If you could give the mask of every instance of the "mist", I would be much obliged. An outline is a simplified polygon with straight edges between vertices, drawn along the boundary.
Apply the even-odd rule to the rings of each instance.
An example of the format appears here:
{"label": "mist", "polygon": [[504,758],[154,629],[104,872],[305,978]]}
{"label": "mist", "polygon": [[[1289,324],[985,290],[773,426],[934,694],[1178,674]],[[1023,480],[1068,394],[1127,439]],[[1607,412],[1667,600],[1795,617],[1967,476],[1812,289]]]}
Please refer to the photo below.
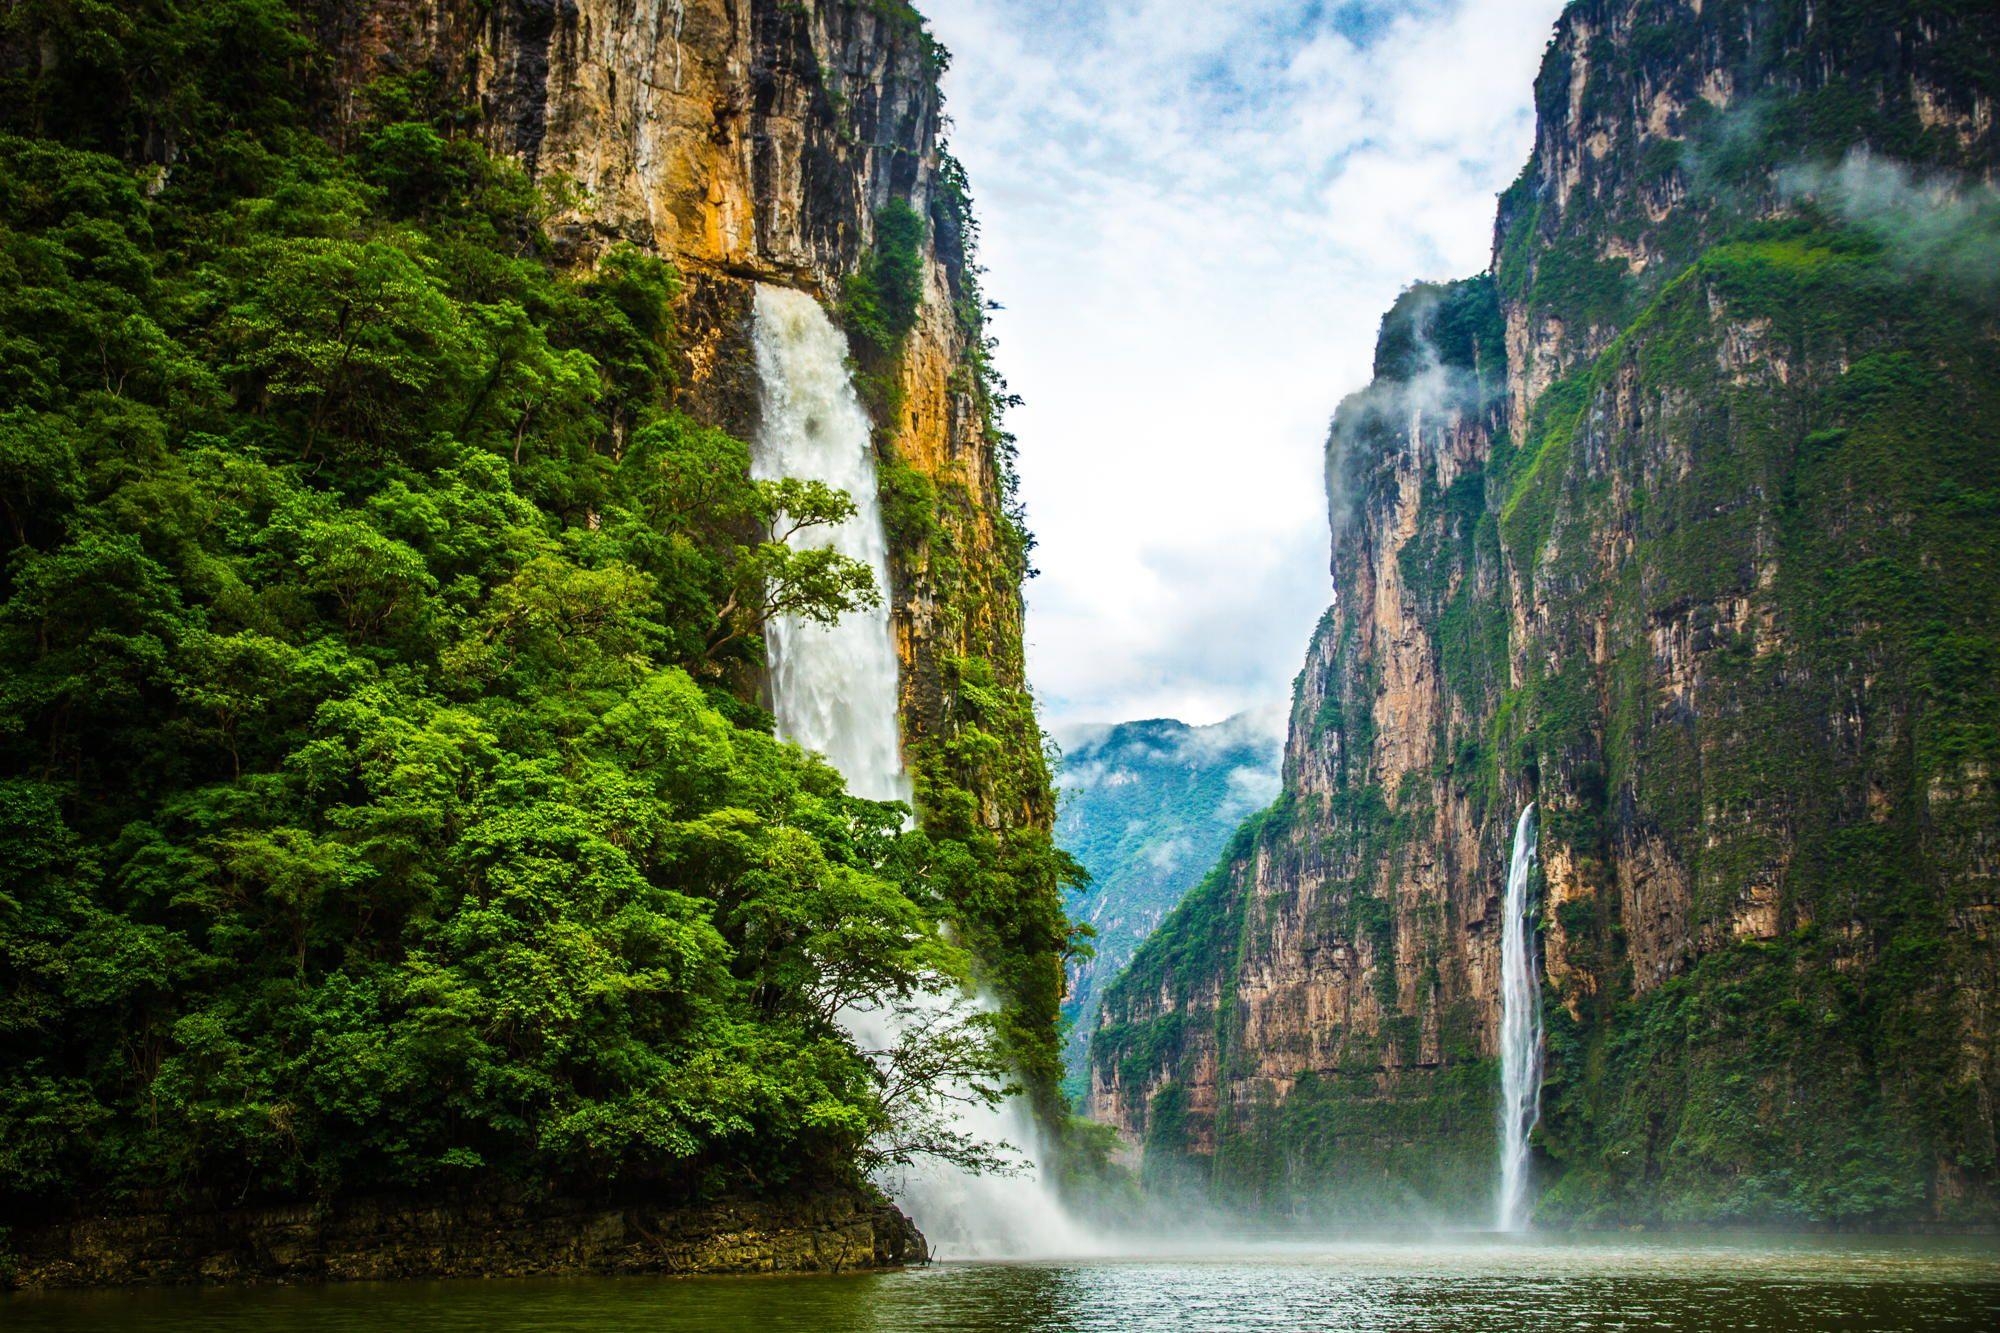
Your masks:
{"label": "mist", "polygon": [[1860,148],[1852,149],[1837,166],[1801,164],[1781,170],[1774,179],[1782,198],[1811,203],[1879,240],[1893,263],[1908,273],[1929,277],[1952,285],[1969,297],[1989,304],[2000,298],[2000,188],[1973,177],[1943,169],[1925,170]]}

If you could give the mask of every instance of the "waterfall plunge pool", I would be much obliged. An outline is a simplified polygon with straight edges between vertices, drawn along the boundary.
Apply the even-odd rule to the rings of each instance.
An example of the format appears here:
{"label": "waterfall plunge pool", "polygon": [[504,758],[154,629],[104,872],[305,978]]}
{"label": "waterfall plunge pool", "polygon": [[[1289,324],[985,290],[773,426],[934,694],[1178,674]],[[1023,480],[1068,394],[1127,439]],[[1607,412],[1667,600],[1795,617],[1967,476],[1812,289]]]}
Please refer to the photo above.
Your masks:
{"label": "waterfall plunge pool", "polygon": [[1438,1235],[1418,1241],[1205,1245],[1188,1254],[1034,1263],[944,1263],[898,1272],[837,1277],[535,1280],[47,1294],[0,1297],[0,1325],[13,1333],[185,1333],[281,1328],[306,1333],[352,1333],[387,1328],[585,1333],[755,1331],[759,1333],[917,1333],[1147,1333],[1152,1330],[1611,1330],[1990,1330],[2000,1326],[2000,1249],[1992,1238],[1780,1238],[1733,1236],[1719,1240],[1593,1237],[1567,1241]]}

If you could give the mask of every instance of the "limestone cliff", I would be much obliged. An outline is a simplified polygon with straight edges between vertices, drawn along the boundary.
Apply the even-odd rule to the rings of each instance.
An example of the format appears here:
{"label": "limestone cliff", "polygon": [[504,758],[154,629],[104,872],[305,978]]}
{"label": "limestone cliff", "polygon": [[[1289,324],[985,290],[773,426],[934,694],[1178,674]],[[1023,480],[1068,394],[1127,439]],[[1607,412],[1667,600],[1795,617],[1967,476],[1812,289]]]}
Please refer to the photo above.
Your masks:
{"label": "limestone cliff", "polygon": [[[749,339],[753,285],[770,282],[809,290],[843,316],[855,281],[889,246],[913,239],[918,280],[908,330],[886,347],[856,337],[857,370],[874,415],[895,586],[889,592],[902,662],[904,742],[925,822],[982,848],[982,871],[1008,879],[1004,888],[947,885],[1017,1022],[1009,1032],[1034,1089],[1052,1107],[1064,928],[1052,850],[1053,788],[1025,679],[1021,598],[1029,544],[1011,502],[1010,440],[997,420],[1004,389],[989,365],[972,247],[977,233],[963,175],[942,148],[939,76],[947,58],[907,0],[497,0],[320,0],[320,44],[335,55],[327,80],[335,136],[385,78],[448,90],[472,107],[468,128],[529,166],[559,208],[549,227],[579,266],[623,241],[670,257],[683,277],[677,310],[683,408],[746,438],[756,428],[757,388]],[[887,237],[877,223],[895,209],[919,221],[914,238]]]}
{"label": "limestone cliff", "polygon": [[[678,323],[683,404],[697,416],[743,435],[755,429],[756,385],[748,347],[750,296],[756,282],[802,287],[832,304],[876,244],[876,218],[893,203],[908,203],[923,220],[921,296],[914,326],[892,368],[896,417],[880,422],[884,458],[906,460],[943,492],[935,541],[902,542],[894,609],[906,674],[906,710],[912,739],[947,726],[952,659],[992,658],[1009,687],[1021,687],[1019,582],[1025,570],[1004,507],[1003,461],[982,372],[981,314],[968,251],[972,224],[962,181],[940,149],[942,52],[905,0],[498,0],[321,0],[321,44],[335,59],[329,82],[337,120],[359,116],[377,79],[423,74],[478,107],[472,129],[531,168],[561,205],[549,227],[581,265],[622,240],[671,257],[683,277]],[[951,570],[942,577],[930,546],[949,550]],[[1043,802],[1026,814],[1046,824],[1051,812]]]}
{"label": "limestone cliff", "polygon": [[1327,451],[1336,593],[1298,682],[1282,794],[1108,996],[1093,1048],[1093,1109],[1144,1149],[1149,1176],[1188,1176],[1230,1200],[1287,1211],[1487,1214],[1493,1174],[1500,907],[1512,820],[1530,799],[1544,812],[1538,942],[1551,1032],[1537,1167],[1543,1220],[1990,1221],[1996,1212],[2000,888],[1996,636],[2000,628],[2000,411],[1995,293],[1994,82],[2000,27],[1986,5],[1587,0],[1564,13],[1537,84],[1537,148],[1501,207],[1490,275],[1408,293],[1384,322],[1373,384],[1338,412]]}

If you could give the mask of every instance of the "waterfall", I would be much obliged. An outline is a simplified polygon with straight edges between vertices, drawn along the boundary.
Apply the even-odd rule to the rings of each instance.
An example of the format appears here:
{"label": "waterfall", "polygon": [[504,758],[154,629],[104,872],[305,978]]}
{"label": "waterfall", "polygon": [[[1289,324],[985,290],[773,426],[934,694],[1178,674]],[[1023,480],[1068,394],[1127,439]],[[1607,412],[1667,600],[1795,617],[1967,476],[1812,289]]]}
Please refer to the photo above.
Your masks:
{"label": "waterfall", "polygon": [[[752,452],[752,472],[762,480],[789,477],[827,482],[852,496],[857,512],[841,525],[810,528],[790,539],[798,547],[833,548],[866,564],[885,593],[889,585],[886,537],[880,513],[869,419],[853,389],[847,367],[847,339],[810,295],[789,289],[760,286],[755,295],[754,336],[762,421]],[[910,782],[902,761],[898,723],[898,666],[886,602],[871,609],[851,612],[829,627],[781,615],[766,626],[769,671],[779,734],[821,754],[843,773],[850,791],[873,800],[911,800]]]}
{"label": "waterfall", "polygon": [[1533,920],[1529,892],[1531,871],[1537,855],[1535,808],[1531,802],[1522,812],[1516,824],[1505,895],[1502,943],[1501,1106],[1498,1225],[1503,1232],[1523,1229],[1529,1138],[1539,1119],[1539,1100],[1542,1070],[1542,1017],[1532,938]]}
{"label": "waterfall", "polygon": [[[951,1259],[1071,1258],[1101,1252],[1101,1245],[1068,1213],[1034,1161],[1040,1135],[1031,1113],[1021,1098],[1009,1098],[992,1107],[979,1103],[954,1107],[953,1128],[989,1145],[1007,1144],[1023,1156],[1014,1174],[973,1174],[939,1161],[924,1161],[896,1170],[880,1182],[922,1229],[936,1257]],[[846,1015],[849,1030],[866,1049],[894,1045],[896,1016],[880,1010]]]}
{"label": "waterfall", "polygon": [[[812,297],[794,290],[759,285],[755,294],[753,338],[760,383],[761,427],[753,445],[753,475],[824,481],[849,493],[856,505],[855,516],[837,527],[809,529],[792,541],[831,547],[868,565],[882,589],[888,589],[887,546],[879,505],[869,419],[851,386],[846,338]],[[898,723],[898,664],[886,606],[850,613],[830,627],[776,617],[765,631],[778,734],[826,757],[842,772],[851,791],[872,799],[909,801],[912,787],[902,761]],[[957,1110],[955,1128],[990,1144],[1005,1143],[1030,1156],[1019,1174],[974,1176],[938,1165],[913,1168],[883,1182],[943,1257],[1028,1257],[1079,1253],[1087,1239],[1062,1207],[1032,1161],[1036,1135],[1032,1117],[1016,1098],[995,1107],[971,1105]],[[842,1015],[851,1034],[864,1049],[884,1050],[896,1044],[897,1017],[880,1010]]]}

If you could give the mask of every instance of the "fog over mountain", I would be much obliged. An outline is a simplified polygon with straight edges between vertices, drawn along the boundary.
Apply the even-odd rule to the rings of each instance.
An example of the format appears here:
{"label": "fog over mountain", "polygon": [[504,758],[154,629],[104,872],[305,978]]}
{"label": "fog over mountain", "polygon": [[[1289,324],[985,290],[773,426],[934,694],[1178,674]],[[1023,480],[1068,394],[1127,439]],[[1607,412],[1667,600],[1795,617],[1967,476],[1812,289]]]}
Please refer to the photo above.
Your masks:
{"label": "fog over mountain", "polygon": [[1070,895],[1069,914],[1097,931],[1095,957],[1073,965],[1063,1014],[1072,1024],[1065,1055],[1075,1083],[1101,985],[1116,975],[1159,921],[1216,861],[1230,835],[1245,817],[1268,804],[1278,792],[1283,716],[1275,709],[1243,713],[1209,726],[1195,727],[1167,718],[1069,729],[1057,778],[1063,796],[1057,826],[1058,841],[1091,871],[1093,884]]}

